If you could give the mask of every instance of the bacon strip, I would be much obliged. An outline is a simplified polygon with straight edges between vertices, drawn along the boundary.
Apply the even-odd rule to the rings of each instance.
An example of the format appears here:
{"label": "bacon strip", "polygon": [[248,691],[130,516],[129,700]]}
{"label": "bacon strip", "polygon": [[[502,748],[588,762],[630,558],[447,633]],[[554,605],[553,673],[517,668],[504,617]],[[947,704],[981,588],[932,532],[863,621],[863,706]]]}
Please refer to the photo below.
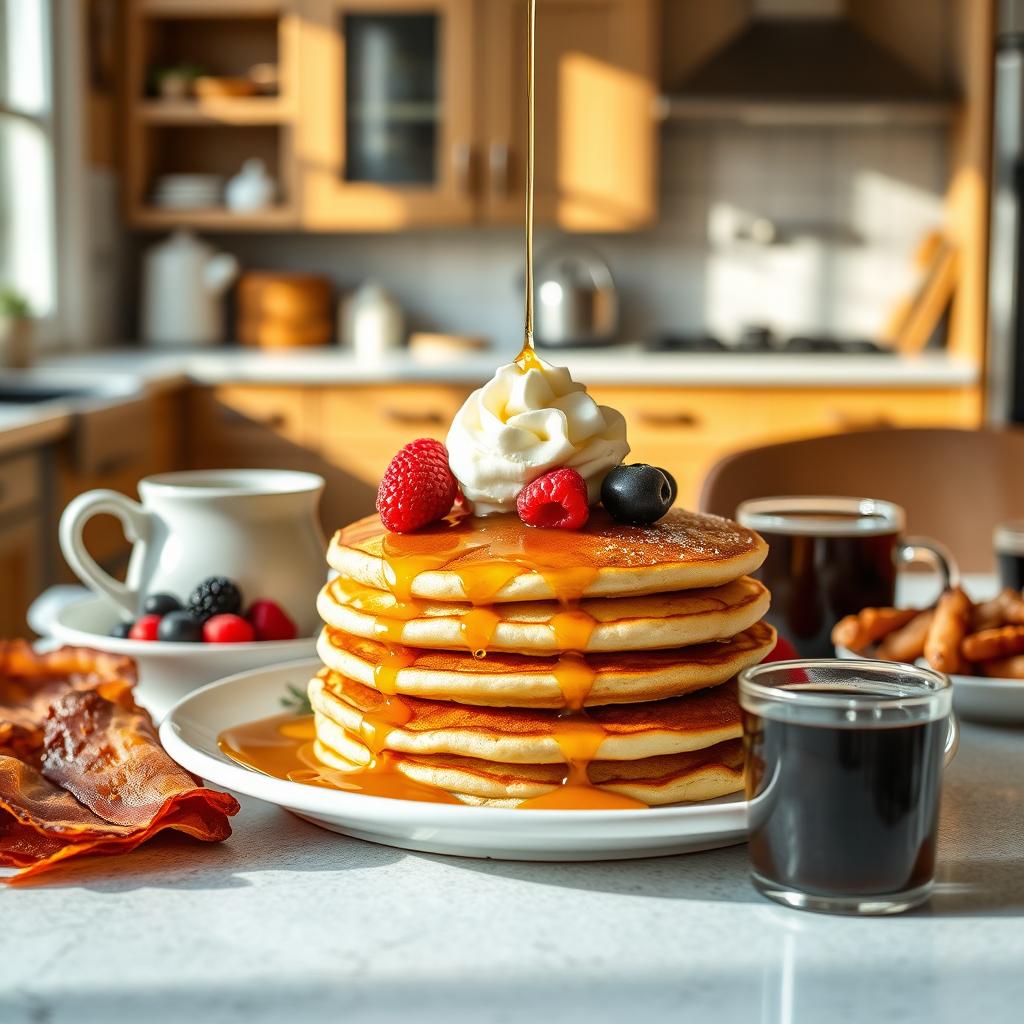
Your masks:
{"label": "bacon strip", "polygon": [[131,690],[135,672],[131,662],[73,648],[40,657],[24,644],[0,644],[0,864],[23,869],[0,882],[32,877],[67,859],[86,854],[112,854],[130,851],[163,829],[175,829],[205,841],[221,841],[230,835],[229,817],[240,809],[231,795],[208,790],[175,763],[161,747],[148,714],[134,703]]}

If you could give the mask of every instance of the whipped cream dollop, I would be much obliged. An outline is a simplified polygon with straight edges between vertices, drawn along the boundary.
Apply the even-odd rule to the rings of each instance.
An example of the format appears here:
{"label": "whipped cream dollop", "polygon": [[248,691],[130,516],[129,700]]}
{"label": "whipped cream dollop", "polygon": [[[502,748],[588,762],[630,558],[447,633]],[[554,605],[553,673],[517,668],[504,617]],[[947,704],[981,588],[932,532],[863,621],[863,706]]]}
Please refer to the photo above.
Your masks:
{"label": "whipped cream dollop", "polygon": [[601,485],[607,473],[622,462],[629,451],[624,417],[616,410],[597,404],[582,384],[574,382],[568,370],[534,357],[525,371],[516,362],[500,367],[491,381],[471,394],[453,420],[446,442],[451,467],[474,514],[483,515],[514,511],[516,498],[525,485],[554,468],[571,466],[586,480],[591,505],[599,500]]}

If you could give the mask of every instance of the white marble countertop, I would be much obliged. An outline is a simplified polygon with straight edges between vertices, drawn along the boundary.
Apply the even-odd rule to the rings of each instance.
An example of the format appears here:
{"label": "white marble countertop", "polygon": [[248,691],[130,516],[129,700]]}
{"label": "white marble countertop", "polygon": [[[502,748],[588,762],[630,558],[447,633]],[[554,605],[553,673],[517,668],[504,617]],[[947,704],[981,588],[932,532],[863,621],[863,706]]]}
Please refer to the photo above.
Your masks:
{"label": "white marble countertop", "polygon": [[[862,355],[722,355],[650,353],[635,345],[622,345],[610,350],[552,350],[543,357],[569,368],[577,379],[587,384],[603,384],[774,387],[963,387],[978,382],[978,367],[937,353],[911,358]],[[66,372],[135,374],[147,380],[184,377],[202,384],[237,382],[337,384],[413,382],[447,382],[477,385],[492,377],[495,367],[511,357],[504,353],[485,353],[438,363],[421,362],[403,351],[368,363],[339,348],[263,352],[240,348],[204,350],[149,350],[124,348],[59,358],[48,365]]]}
{"label": "white marble countertop", "polygon": [[[490,378],[499,363],[508,359],[508,354],[488,353],[441,363],[424,363],[403,352],[369,363],[337,348],[298,351],[262,352],[239,348],[204,350],[152,350],[120,348],[50,358],[29,371],[6,371],[1,375],[5,381],[24,381],[48,386],[99,387],[108,393],[98,398],[78,398],[23,405],[0,405],[0,454],[45,443],[68,433],[75,416],[96,406],[130,399],[193,382],[198,384],[247,383],[310,385],[346,385],[408,383],[450,383],[474,388]],[[545,357],[568,367],[579,382],[595,385],[707,387],[959,388],[979,382],[978,368],[938,353],[912,359],[874,356],[665,354],[644,352],[638,345],[624,345],[611,350],[565,350],[548,352]]]}
{"label": "white marble countertop", "polygon": [[275,808],[245,799],[231,841],[210,847],[177,837],[161,838],[121,860],[99,860],[63,869],[38,886],[0,890],[0,1018],[6,1024],[83,1024],[339,1020],[346,1024],[530,1022],[760,1022],[764,1024],[864,1022],[1017,1024],[1024,995],[1024,731],[967,724],[944,791],[937,893],[927,906],[898,918],[861,920],[806,914],[771,905],[750,888],[745,847],[657,860],[570,865],[491,862],[406,853],[321,831]]}

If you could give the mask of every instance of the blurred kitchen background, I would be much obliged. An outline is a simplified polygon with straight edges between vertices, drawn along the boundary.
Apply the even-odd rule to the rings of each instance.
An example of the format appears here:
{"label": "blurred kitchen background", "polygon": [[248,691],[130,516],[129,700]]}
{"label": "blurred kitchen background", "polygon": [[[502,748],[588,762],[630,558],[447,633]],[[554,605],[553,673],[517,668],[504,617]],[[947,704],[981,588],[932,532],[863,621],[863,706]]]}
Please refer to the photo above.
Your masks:
{"label": "blurred kitchen background", "polygon": [[[377,481],[391,454],[415,435],[442,436],[461,401],[522,345],[522,222],[525,157],[525,0],[0,0],[0,346],[7,367],[0,385],[0,558],[17,584],[0,596],[0,627],[10,633],[38,588],[66,574],[53,548],[54,517],[73,494],[100,485],[132,493],[138,477],[165,469],[245,465],[313,468],[329,480],[323,515],[328,529],[371,509]],[[1024,419],[1024,344],[1018,310],[1022,4],[988,0],[538,0],[538,343],[629,419],[634,458],[672,468],[686,503],[696,506],[707,471],[720,455],[772,441],[888,426],[978,426]],[[105,566],[123,565],[127,546],[117,523],[95,522],[90,544]]]}

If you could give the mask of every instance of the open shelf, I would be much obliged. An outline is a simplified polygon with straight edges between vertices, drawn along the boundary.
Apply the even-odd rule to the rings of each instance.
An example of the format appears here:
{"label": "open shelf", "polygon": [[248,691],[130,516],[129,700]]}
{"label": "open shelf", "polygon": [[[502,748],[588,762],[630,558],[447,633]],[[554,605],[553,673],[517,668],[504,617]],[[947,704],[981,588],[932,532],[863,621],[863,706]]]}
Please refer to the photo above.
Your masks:
{"label": "open shelf", "polygon": [[150,125],[189,125],[215,123],[231,125],[272,125],[289,123],[293,116],[293,107],[279,96],[237,98],[172,100],[150,99],[139,104],[137,108],[143,122]]}
{"label": "open shelf", "polygon": [[183,227],[212,231],[248,231],[281,230],[298,225],[296,212],[291,206],[278,206],[253,212],[234,212],[226,208],[168,209],[143,205],[132,211],[132,222],[135,227],[148,230],[166,230]]}

